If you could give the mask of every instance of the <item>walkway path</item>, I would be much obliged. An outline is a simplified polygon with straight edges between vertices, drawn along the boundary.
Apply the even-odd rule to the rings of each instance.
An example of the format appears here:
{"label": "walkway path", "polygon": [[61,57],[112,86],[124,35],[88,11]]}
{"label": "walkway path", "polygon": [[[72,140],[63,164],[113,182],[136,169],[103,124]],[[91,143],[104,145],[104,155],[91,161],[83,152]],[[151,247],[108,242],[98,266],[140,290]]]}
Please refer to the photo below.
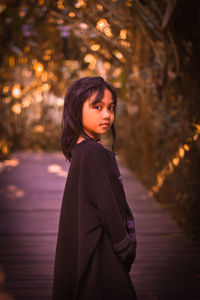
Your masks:
{"label": "walkway path", "polygon": [[[50,300],[52,284],[53,264],[60,207],[67,173],[66,172],[68,167],[62,154],[57,152],[49,153],[20,152],[13,155],[11,160],[5,163],[5,168],[0,174],[0,287],[7,287],[0,294],[0,299],[11,300]],[[135,217],[138,244],[136,261],[131,271],[131,276],[138,295],[138,300],[195,300],[200,299],[200,252],[195,242],[191,242],[182,232],[166,210],[158,203],[147,195],[147,191],[127,168],[120,164],[126,195]]]}

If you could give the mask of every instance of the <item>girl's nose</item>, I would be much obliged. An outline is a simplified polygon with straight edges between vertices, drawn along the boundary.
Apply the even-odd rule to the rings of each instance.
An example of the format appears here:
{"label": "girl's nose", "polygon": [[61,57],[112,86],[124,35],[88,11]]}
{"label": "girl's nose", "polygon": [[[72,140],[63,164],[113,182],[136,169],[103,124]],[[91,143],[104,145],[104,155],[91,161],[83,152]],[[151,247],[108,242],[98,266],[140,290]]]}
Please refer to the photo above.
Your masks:
{"label": "girl's nose", "polygon": [[109,118],[109,116],[110,118],[109,113],[107,109],[104,109],[103,112],[103,118],[106,119],[104,118]]}

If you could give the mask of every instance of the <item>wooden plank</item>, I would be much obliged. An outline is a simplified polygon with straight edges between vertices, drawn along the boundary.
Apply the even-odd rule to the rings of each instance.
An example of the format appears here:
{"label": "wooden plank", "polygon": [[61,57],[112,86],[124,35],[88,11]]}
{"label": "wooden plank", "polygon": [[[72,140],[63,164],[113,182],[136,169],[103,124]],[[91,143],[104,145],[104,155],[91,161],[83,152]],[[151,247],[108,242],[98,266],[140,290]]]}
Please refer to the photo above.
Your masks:
{"label": "wooden plank", "polygon": [[[47,170],[54,165],[55,170],[67,171],[69,166],[61,153],[33,153],[19,152],[14,155],[19,161],[19,165],[15,167],[9,167],[0,174],[0,264],[0,278],[5,277],[4,285],[7,289],[5,293],[11,295],[12,300],[50,300],[52,287],[54,260],[60,208],[66,177],[63,172],[52,173]],[[131,275],[139,300],[179,300],[200,300],[200,253],[198,244],[189,240],[167,211],[165,207],[150,197],[145,189],[137,180],[133,173],[122,164],[120,164],[127,200],[135,216],[136,229],[138,243],[136,260],[131,270]],[[0,299],[4,300],[1,293]]]}

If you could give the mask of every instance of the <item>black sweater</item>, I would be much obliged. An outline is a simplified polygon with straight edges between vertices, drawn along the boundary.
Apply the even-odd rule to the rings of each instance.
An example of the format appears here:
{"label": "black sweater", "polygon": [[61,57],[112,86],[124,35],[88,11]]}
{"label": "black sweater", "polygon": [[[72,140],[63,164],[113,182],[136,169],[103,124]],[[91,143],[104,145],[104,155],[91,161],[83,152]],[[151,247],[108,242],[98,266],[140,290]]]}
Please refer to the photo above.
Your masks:
{"label": "black sweater", "polygon": [[80,143],[75,145],[73,149],[72,158],[64,191],[60,217],[55,260],[54,271],[53,300],[109,300],[136,299],[135,291],[129,275],[130,268],[135,259],[136,247],[136,241],[134,219],[129,207],[127,203],[120,174],[115,157],[115,153],[105,148],[99,143],[90,139],[86,139]]}

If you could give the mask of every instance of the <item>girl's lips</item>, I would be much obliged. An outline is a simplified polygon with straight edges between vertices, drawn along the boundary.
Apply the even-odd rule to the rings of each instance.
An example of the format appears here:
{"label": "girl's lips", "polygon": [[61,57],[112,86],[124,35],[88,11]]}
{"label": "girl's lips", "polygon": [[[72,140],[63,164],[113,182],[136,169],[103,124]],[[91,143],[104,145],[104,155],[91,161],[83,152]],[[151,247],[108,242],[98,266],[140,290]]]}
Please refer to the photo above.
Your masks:
{"label": "girl's lips", "polygon": [[108,123],[104,123],[102,124],[99,125],[106,128],[109,127],[110,124]]}

